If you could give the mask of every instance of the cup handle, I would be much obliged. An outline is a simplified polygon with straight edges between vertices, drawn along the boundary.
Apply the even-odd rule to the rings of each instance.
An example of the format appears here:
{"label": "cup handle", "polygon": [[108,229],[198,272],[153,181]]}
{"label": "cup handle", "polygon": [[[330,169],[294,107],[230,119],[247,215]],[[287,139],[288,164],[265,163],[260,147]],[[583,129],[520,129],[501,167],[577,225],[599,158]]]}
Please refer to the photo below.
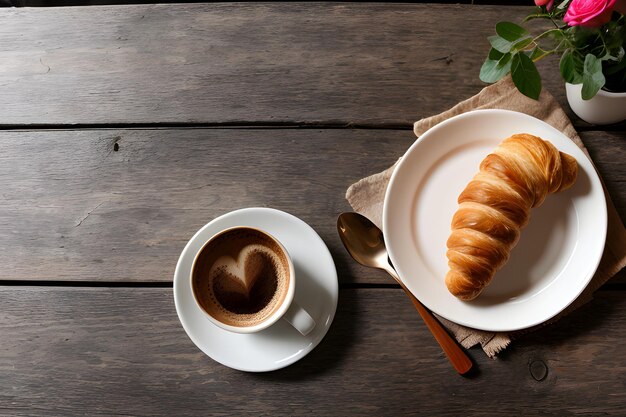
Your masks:
{"label": "cup handle", "polygon": [[316,324],[313,318],[309,314],[308,312],[301,307],[296,303],[292,302],[290,306],[282,318],[286,320],[289,323],[304,336],[308,335],[314,328]]}

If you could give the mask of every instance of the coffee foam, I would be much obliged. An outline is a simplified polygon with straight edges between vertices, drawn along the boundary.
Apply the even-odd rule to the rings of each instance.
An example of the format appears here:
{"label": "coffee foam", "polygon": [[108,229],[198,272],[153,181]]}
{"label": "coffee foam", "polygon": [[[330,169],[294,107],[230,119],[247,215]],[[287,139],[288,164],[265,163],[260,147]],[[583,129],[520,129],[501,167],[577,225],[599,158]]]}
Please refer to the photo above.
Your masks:
{"label": "coffee foam", "polygon": [[227,232],[215,238],[203,249],[196,262],[193,275],[193,286],[196,297],[205,311],[220,322],[237,327],[246,327],[262,323],[277,310],[285,299],[289,284],[289,263],[283,250],[273,239],[254,229],[242,228]]}

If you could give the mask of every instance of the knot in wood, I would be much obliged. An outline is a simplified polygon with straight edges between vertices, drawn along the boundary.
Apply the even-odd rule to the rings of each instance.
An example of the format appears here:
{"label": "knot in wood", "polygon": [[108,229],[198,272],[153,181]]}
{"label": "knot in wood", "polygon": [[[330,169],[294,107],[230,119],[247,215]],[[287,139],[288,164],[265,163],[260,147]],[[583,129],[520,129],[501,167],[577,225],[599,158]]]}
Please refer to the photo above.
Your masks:
{"label": "knot in wood", "polygon": [[533,360],[529,365],[529,370],[532,377],[537,381],[541,381],[545,379],[548,373],[548,368],[546,364],[541,360]]}

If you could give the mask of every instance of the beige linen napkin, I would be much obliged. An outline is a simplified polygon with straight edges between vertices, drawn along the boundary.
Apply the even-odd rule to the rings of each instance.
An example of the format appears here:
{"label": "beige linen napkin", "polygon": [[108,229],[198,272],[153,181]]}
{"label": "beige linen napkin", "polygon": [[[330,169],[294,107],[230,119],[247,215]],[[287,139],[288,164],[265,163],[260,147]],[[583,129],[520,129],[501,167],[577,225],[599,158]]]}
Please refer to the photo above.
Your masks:
{"label": "beige linen napkin", "polygon": [[[555,99],[544,89],[538,101],[527,98],[517,91],[509,77],[485,88],[476,95],[462,102],[442,113],[419,121],[414,124],[414,133],[418,137],[430,128],[451,117],[474,109],[507,109],[525,113],[545,121],[562,132],[571,139],[588,155],[583,143],[566,115]],[[608,209],[608,231],[605,249],[598,270],[585,290],[571,305],[558,315],[538,327],[554,322],[592,299],[592,295],[597,289],[626,265],[626,230],[609,196],[605,191]],[[349,187],[345,196],[353,209],[367,217],[382,228],[382,210],[385,191],[395,165],[382,172],[363,179]],[[512,339],[534,329],[529,329],[507,333],[495,333],[468,328],[439,317],[439,319],[465,348],[469,348],[479,343],[489,357],[493,357],[503,349],[507,347]]]}

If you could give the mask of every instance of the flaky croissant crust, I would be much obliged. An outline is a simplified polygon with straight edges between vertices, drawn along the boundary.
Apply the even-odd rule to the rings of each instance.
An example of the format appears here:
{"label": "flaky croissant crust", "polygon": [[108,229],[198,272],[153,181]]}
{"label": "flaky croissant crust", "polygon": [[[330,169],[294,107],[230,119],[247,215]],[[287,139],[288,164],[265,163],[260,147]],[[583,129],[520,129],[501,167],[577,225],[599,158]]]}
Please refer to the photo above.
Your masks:
{"label": "flaky croissant crust", "polygon": [[480,170],[472,179],[458,198],[459,207],[452,219],[452,231],[447,243],[447,253],[449,270],[445,278],[446,285],[451,293],[460,299],[469,300],[476,298],[492,279],[496,271],[507,262],[511,250],[518,242],[521,230],[529,221],[530,209],[541,205],[547,195],[569,188],[576,180],[578,165],[573,157],[558,150],[550,143],[530,134],[516,134],[506,139],[480,163]]}

